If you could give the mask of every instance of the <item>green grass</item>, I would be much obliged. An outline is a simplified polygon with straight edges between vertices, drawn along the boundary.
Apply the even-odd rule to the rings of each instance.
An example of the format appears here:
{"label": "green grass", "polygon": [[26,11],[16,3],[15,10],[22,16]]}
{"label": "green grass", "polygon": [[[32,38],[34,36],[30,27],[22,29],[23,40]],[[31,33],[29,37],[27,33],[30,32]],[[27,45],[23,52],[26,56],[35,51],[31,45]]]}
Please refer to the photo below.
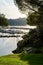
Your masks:
{"label": "green grass", "polygon": [[43,55],[41,54],[11,54],[13,55],[9,55],[0,57],[0,65],[43,65]]}

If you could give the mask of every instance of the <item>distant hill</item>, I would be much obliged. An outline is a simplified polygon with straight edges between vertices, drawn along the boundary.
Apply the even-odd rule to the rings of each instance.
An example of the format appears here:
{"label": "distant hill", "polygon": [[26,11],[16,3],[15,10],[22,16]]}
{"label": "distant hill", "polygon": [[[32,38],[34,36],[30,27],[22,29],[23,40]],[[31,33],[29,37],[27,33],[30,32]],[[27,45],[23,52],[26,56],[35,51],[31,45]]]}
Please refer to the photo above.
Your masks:
{"label": "distant hill", "polygon": [[26,24],[26,18],[20,18],[18,19],[9,19],[8,21],[10,26],[25,26]]}

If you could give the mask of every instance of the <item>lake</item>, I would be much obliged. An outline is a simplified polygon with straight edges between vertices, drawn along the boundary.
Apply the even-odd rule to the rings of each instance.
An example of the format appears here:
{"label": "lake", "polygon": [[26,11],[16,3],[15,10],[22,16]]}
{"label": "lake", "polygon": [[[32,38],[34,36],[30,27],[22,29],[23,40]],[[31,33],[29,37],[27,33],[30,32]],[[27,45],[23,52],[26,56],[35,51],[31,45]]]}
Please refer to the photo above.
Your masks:
{"label": "lake", "polygon": [[[17,42],[23,38],[19,37],[10,37],[8,38],[0,38],[0,56],[11,54],[13,53],[11,52],[17,48]],[[30,30],[25,28],[29,28],[29,26],[16,26],[14,27],[15,26],[11,27],[11,26],[8,28],[1,28],[1,29],[9,31],[9,28],[11,32],[13,30],[15,35],[16,32],[14,31],[20,31],[18,32],[22,31],[26,33],[29,32],[29,31]],[[4,33],[0,33],[0,35],[4,35],[6,34]],[[6,33],[8,36],[9,34],[10,33]],[[17,32],[16,36],[18,34]],[[16,27],[16,29],[14,28]],[[20,35],[22,35],[21,33]],[[30,27],[30,28],[31,28],[32,27]]]}
{"label": "lake", "polygon": [[0,56],[11,54],[12,54],[12,51],[17,48],[17,44],[18,40],[22,39],[19,37],[17,38],[0,38]]}

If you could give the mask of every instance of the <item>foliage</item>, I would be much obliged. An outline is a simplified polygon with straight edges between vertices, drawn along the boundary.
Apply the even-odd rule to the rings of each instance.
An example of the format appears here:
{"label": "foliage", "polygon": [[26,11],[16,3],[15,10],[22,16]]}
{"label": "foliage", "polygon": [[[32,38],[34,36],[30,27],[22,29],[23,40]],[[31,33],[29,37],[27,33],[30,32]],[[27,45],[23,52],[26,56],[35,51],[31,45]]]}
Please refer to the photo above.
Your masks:
{"label": "foliage", "polygon": [[35,11],[36,7],[38,10],[39,7],[43,7],[43,0],[14,0],[14,2],[18,5],[19,9],[23,11],[27,11],[27,9],[33,10],[33,11],[37,12],[39,11]]}
{"label": "foliage", "polygon": [[0,14],[0,26],[7,26],[8,24],[8,20],[6,19],[4,14]]}
{"label": "foliage", "polygon": [[[27,34],[23,36],[23,40],[22,40],[17,43],[17,47],[16,52],[14,49],[13,53],[18,53],[22,52],[25,47],[28,48],[26,47],[38,48],[36,49],[41,48],[42,48],[43,46],[43,31],[38,30],[40,29],[35,29],[33,30],[29,30],[31,31]],[[41,50],[42,50],[43,49],[41,49]],[[43,54],[43,51],[42,52]]]}
{"label": "foliage", "polygon": [[[18,7],[21,11],[25,11],[26,9],[27,13],[29,9],[35,12],[33,12],[33,13],[29,15],[28,13],[27,23],[30,25],[39,25],[37,26],[42,27],[43,25],[43,0],[14,0],[14,1],[18,6]],[[36,10],[37,8],[37,12]],[[28,10],[27,11],[27,9],[28,9]]]}
{"label": "foliage", "polygon": [[[24,47],[34,47],[38,48],[43,47],[43,0],[15,0],[18,6],[21,11],[26,11],[30,9],[30,10],[35,11],[30,14],[28,14],[27,21],[28,24],[31,25],[36,25],[37,27],[37,28],[33,30],[29,30],[31,31],[26,35],[24,35],[23,40],[18,42],[17,45],[17,47],[16,52],[17,50],[21,52],[21,48],[23,50]],[[37,12],[36,10],[37,8]]]}
{"label": "foliage", "polygon": [[39,24],[38,22],[39,14],[37,13],[33,13],[29,15],[28,14],[27,20],[27,24],[34,26],[35,24],[35,26]]}

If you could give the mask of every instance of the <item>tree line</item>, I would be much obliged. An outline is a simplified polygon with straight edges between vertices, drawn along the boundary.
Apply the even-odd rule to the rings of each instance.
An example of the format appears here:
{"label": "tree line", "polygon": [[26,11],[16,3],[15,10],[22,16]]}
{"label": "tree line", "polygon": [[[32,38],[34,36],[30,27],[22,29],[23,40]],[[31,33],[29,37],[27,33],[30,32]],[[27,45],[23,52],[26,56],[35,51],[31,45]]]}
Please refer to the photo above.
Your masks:
{"label": "tree line", "polygon": [[8,20],[5,16],[4,14],[0,14],[0,26],[8,26]]}

